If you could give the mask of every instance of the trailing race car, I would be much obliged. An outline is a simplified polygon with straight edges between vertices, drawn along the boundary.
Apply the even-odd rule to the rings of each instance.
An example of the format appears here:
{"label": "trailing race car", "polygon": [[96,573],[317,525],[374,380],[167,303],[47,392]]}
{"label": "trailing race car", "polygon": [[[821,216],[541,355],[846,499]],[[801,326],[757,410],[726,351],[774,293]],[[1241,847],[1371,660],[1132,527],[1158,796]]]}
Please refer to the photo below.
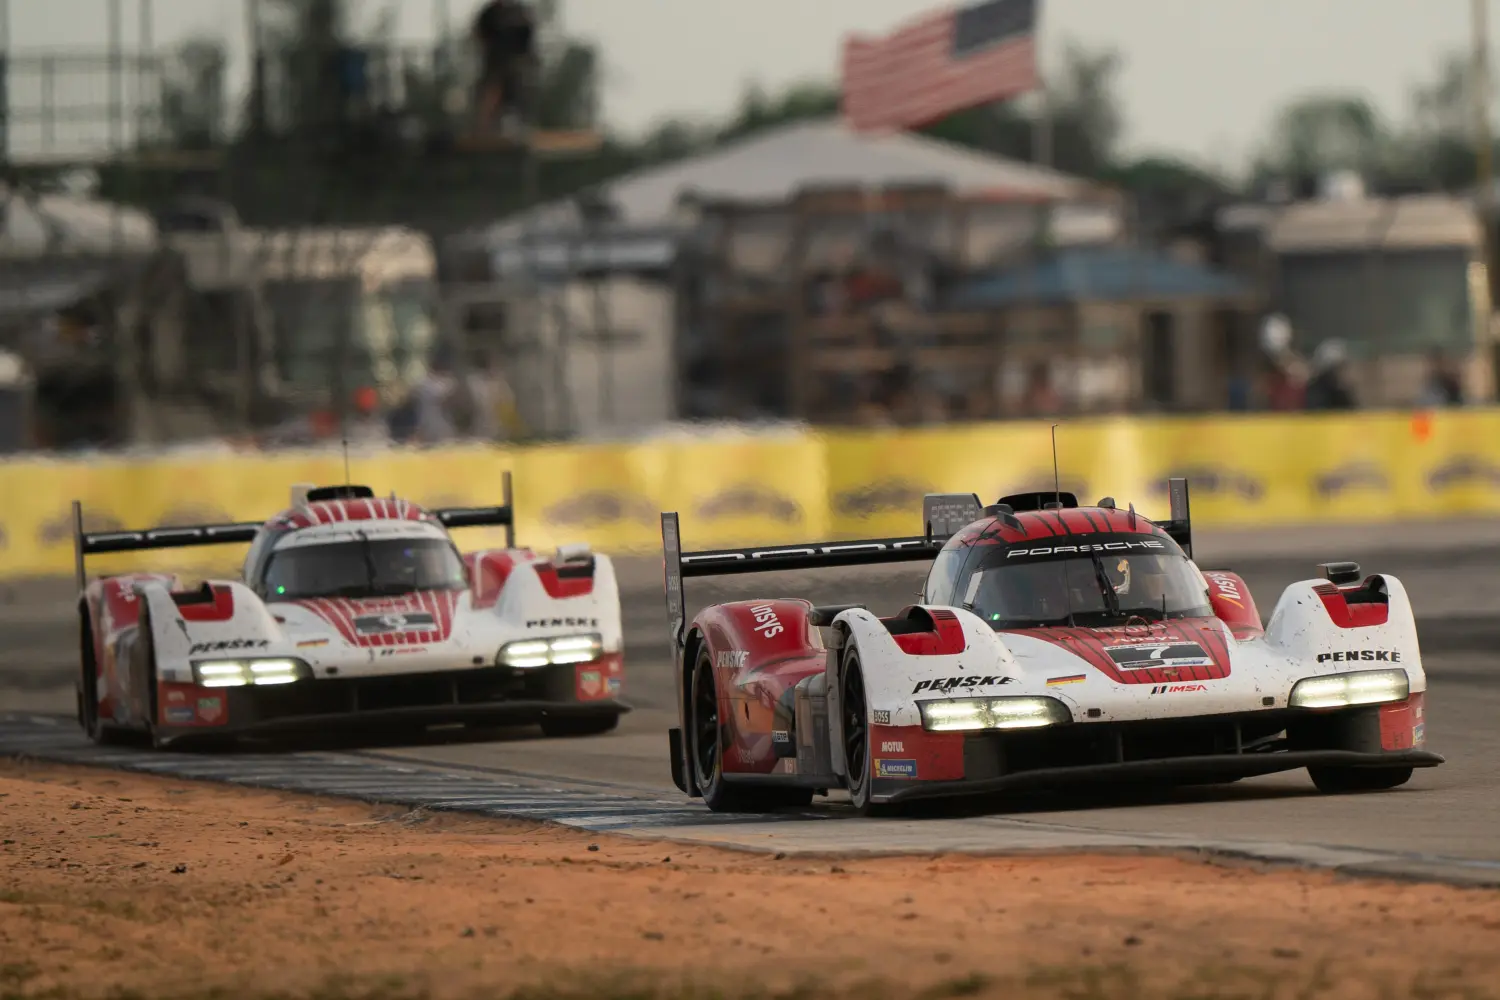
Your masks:
{"label": "trailing race car", "polygon": [[[1201,572],[1192,559],[1187,480],[1171,481],[1171,520],[1158,524],[1106,498],[1090,508],[1063,492],[1011,496],[984,508],[976,495],[930,495],[924,499],[925,534],[918,537],[683,554],[676,513],[662,514],[667,602],[676,663],[679,727],[669,731],[671,766],[676,787],[719,811],[756,811],[809,803],[814,794],[845,787],[858,811],[868,815],[916,799],[1056,787],[1075,781],[1213,783],[1301,768],[1326,792],[1389,789],[1444,758],[1425,749],[1425,679],[1411,605],[1400,581],[1389,575],[1362,576],[1355,563],[1324,564],[1323,576],[1287,586],[1264,628],[1248,587],[1234,572]],[[685,623],[684,577],[877,564],[932,559],[922,601],[890,617],[878,617],[861,605],[819,607],[795,598],[748,600],[710,606]]]}
{"label": "trailing race car", "polygon": [[[566,546],[550,557],[515,547],[510,479],[506,472],[502,507],[427,510],[395,497],[379,500],[368,486],[293,487],[291,507],[265,522],[98,533],[84,533],[81,506],[74,502],[75,560],[80,591],[81,651],[77,719],[93,741],[102,742],[133,732],[160,746],[183,740],[366,723],[381,727],[443,723],[540,724],[547,735],[585,735],[612,730],[624,711],[620,603],[612,561],[584,546]],[[92,554],[249,541],[241,581],[205,581],[198,589],[182,590],[175,575],[138,573],[87,580],[83,561]],[[504,525],[507,547],[460,555],[449,528]]]}

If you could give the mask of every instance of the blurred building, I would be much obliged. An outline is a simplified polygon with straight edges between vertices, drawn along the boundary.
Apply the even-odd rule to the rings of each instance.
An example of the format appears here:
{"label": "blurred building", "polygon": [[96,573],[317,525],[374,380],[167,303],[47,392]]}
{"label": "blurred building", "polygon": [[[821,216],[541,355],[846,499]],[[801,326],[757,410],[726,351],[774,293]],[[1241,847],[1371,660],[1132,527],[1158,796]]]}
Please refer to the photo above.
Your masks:
{"label": "blurred building", "polygon": [[1288,203],[1233,206],[1219,214],[1219,253],[1231,270],[1266,287],[1269,304],[1291,322],[1294,349],[1310,357],[1326,342],[1341,343],[1348,354],[1348,375],[1361,406],[1410,406],[1422,395],[1433,354],[1440,353],[1460,365],[1468,399],[1493,399],[1495,382],[1491,314],[1479,218],[1470,201],[1435,193],[1370,198],[1355,177],[1330,178],[1320,197]]}
{"label": "blurred building", "polygon": [[[481,338],[485,322],[500,326],[509,362],[530,372],[532,420],[568,434],[622,433],[673,419],[804,417],[814,412],[802,352],[828,357],[810,344],[798,303],[818,271],[850,262],[883,241],[944,271],[960,271],[1020,253],[1045,238],[1057,244],[1107,242],[1121,238],[1125,209],[1114,195],[1079,179],[914,135],[862,136],[829,119],[774,128],[697,157],[637,173],[604,185],[587,199],[557,203],[445,244],[453,279],[444,283],[457,328]],[[728,384],[723,373],[732,371],[737,400],[713,388]],[[905,192],[906,207],[890,209],[892,193]],[[872,200],[850,208],[850,191]]]}

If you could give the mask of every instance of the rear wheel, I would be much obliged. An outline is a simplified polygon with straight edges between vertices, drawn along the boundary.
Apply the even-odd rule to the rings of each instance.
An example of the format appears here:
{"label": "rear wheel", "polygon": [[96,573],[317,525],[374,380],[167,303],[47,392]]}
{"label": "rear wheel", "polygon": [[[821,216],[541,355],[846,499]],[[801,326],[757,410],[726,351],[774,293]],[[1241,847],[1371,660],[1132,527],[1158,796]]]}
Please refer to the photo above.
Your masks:
{"label": "rear wheel", "polygon": [[780,807],[802,807],[811,803],[812,789],[759,787],[728,784],[724,779],[722,760],[724,745],[724,730],[720,720],[718,692],[710,655],[706,646],[700,646],[692,678],[690,732],[690,756],[695,778],[707,807],[716,812],[768,812]]}
{"label": "rear wheel", "polygon": [[540,724],[543,734],[550,738],[580,737],[605,734],[617,728],[620,718],[617,713],[601,716],[543,718]]}
{"label": "rear wheel", "polygon": [[1308,772],[1316,788],[1320,791],[1330,794],[1389,790],[1404,784],[1412,777],[1414,769],[1408,766],[1387,768],[1331,767],[1309,767]]}
{"label": "rear wheel", "polygon": [[91,616],[85,604],[80,609],[79,643],[80,647],[80,671],[76,692],[77,718],[82,729],[89,740],[100,745],[116,745],[129,742],[127,736],[119,730],[104,723],[99,714],[98,683],[98,670]]}

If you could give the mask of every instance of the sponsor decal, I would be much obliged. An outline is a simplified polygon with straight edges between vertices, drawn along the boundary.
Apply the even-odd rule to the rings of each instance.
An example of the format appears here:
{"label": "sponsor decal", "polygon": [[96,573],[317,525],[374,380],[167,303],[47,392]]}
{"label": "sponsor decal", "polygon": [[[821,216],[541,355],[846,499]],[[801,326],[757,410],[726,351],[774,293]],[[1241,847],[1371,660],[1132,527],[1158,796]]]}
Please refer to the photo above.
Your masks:
{"label": "sponsor decal", "polygon": [[379,654],[382,657],[386,657],[422,653],[427,651],[427,646],[403,646],[401,647],[387,647],[380,649]]}
{"label": "sponsor decal", "polygon": [[237,639],[223,641],[194,643],[190,648],[189,655],[236,651],[250,651],[268,648],[270,640],[262,639]]}
{"label": "sponsor decal", "polygon": [[889,710],[874,710],[872,714],[874,724],[881,725],[889,725],[891,720],[891,714]]}
{"label": "sponsor decal", "polygon": [[1047,686],[1057,686],[1084,682],[1087,676],[1083,674],[1078,674],[1061,677],[1050,678],[1046,682]]}
{"label": "sponsor decal", "polygon": [[585,694],[592,697],[598,694],[602,686],[602,675],[596,671],[584,671],[579,674],[579,684]]}
{"label": "sponsor decal", "polygon": [[785,523],[792,523],[802,519],[801,507],[794,501],[776,492],[754,484],[740,484],[704,500],[697,508],[697,513],[700,518],[711,521],[725,518],[763,516]]}
{"label": "sponsor decal", "polygon": [[1140,540],[1142,541],[1050,546],[1011,549],[1007,554],[1007,559],[1025,556],[1033,557],[1051,555],[1098,552],[1112,552],[1146,550],[1161,550],[1165,548],[1165,542],[1153,539]]}
{"label": "sponsor decal", "polygon": [[715,667],[722,669],[740,669],[745,666],[748,656],[748,651],[740,650],[730,650],[717,653],[715,659]]}
{"label": "sponsor decal", "polygon": [[976,675],[973,676],[940,678],[920,681],[915,686],[911,694],[916,694],[924,691],[933,692],[942,692],[979,687],[1014,683],[1014,678],[1000,675]]}
{"label": "sponsor decal", "polygon": [[1372,462],[1363,461],[1345,464],[1315,475],[1315,486],[1319,494],[1327,499],[1357,488],[1365,488],[1383,491],[1389,489],[1389,482],[1381,467]]}
{"label": "sponsor decal", "polygon": [[1214,661],[1199,644],[1187,642],[1142,644],[1114,646],[1107,649],[1109,655],[1120,670],[1137,670],[1167,667],[1177,668],[1214,667]]}
{"label": "sponsor decal", "polygon": [[616,695],[620,692],[622,685],[621,679],[617,677],[609,677],[606,682],[607,693],[611,695]]}
{"label": "sponsor decal", "polygon": [[1150,692],[1152,695],[1186,693],[1208,691],[1206,684],[1180,684],[1156,686],[1152,687]]}
{"label": "sponsor decal", "polygon": [[1401,655],[1399,651],[1377,650],[1350,650],[1327,653],[1322,653],[1317,656],[1317,662],[1380,662],[1401,663]]}
{"label": "sponsor decal", "polygon": [[1480,456],[1474,455],[1458,455],[1431,470],[1426,477],[1429,489],[1433,491],[1441,491],[1448,488],[1468,484],[1492,485],[1500,484],[1500,468]]}
{"label": "sponsor decal", "polygon": [[1425,723],[1418,723],[1413,726],[1412,733],[1412,742],[1413,746],[1418,746],[1425,743]]}
{"label": "sponsor decal", "polygon": [[191,706],[177,706],[165,708],[165,716],[168,723],[189,724],[195,721],[195,712]]}
{"label": "sponsor decal", "polygon": [[838,493],[834,500],[835,510],[841,515],[860,518],[869,517],[888,511],[906,512],[921,505],[925,496],[934,491],[927,484],[896,478],[889,478]]}
{"label": "sponsor decal", "polygon": [[769,639],[785,631],[784,627],[773,609],[770,605],[760,605],[750,609],[755,621],[753,626],[762,636]]}
{"label": "sponsor decal", "polygon": [[183,703],[187,700],[184,692],[175,689],[168,692],[167,699],[169,703]]}
{"label": "sponsor decal", "polygon": [[1205,575],[1211,583],[1215,586],[1218,596],[1223,599],[1243,608],[1243,595],[1233,578],[1209,573]]}
{"label": "sponsor decal", "polygon": [[309,648],[325,646],[331,641],[327,638],[316,639],[299,641],[296,645],[297,648]]}
{"label": "sponsor decal", "polygon": [[876,768],[876,776],[886,778],[914,778],[918,775],[916,761],[910,759],[894,760],[879,759],[875,760]]}
{"label": "sponsor decal", "polygon": [[561,526],[580,526],[624,522],[637,522],[650,526],[659,516],[659,507],[646,497],[636,494],[597,490],[574,495],[546,508],[542,517],[548,523]]}
{"label": "sponsor decal", "polygon": [[206,723],[215,723],[223,717],[224,711],[222,698],[216,696],[199,699],[197,709],[199,718]]}
{"label": "sponsor decal", "polygon": [[542,619],[528,620],[524,623],[526,628],[553,627],[597,627],[600,621],[596,618],[556,617]]}
{"label": "sponsor decal", "polygon": [[881,753],[892,753],[901,754],[905,753],[903,741],[881,741]]}
{"label": "sponsor decal", "polygon": [[376,635],[430,631],[436,630],[437,624],[436,617],[430,612],[413,612],[360,616],[353,619],[356,632],[362,635]]}
{"label": "sponsor decal", "polygon": [[788,731],[772,731],[771,735],[773,743],[779,743],[784,744],[792,742]]}
{"label": "sponsor decal", "polygon": [[1162,495],[1168,494],[1170,479],[1183,478],[1189,480],[1195,493],[1210,494],[1235,494],[1245,500],[1258,500],[1264,492],[1264,485],[1253,476],[1231,469],[1207,466],[1178,469],[1170,471],[1153,484],[1153,492]]}
{"label": "sponsor decal", "polygon": [[739,762],[743,764],[751,764],[756,763],[758,756],[754,751],[746,749],[742,747],[736,747],[736,756]]}

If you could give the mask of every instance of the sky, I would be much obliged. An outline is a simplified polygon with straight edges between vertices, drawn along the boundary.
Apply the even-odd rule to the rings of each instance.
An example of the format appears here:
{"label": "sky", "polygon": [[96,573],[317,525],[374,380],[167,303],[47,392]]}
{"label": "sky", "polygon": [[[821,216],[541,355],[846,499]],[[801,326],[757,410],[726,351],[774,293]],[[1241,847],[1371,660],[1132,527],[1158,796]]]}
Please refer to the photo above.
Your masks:
{"label": "sky", "polygon": [[[1265,142],[1278,108],[1294,97],[1313,91],[1362,92],[1392,118],[1407,114],[1411,88],[1432,75],[1443,52],[1470,45],[1470,0],[1043,0],[1043,70],[1068,41],[1120,50],[1125,59],[1118,94],[1126,116],[1125,153],[1168,152],[1234,172]],[[752,81],[772,90],[802,79],[834,78],[841,38],[848,31],[883,32],[935,6],[934,0],[562,0],[569,32],[597,41],[607,62],[604,110],[609,125],[633,134],[666,117],[707,117],[728,113]],[[108,38],[108,0],[9,0],[9,46],[16,53],[43,47],[102,47]],[[243,74],[246,0],[112,0],[122,4],[126,45],[135,45],[142,3],[150,10],[155,43],[166,45],[198,32],[225,37]],[[443,18],[460,25],[479,4],[474,0],[398,0],[400,35],[409,42],[431,40]],[[362,17],[371,18],[392,0],[355,0]],[[1491,48],[1500,32],[1499,11],[1491,23]]]}

